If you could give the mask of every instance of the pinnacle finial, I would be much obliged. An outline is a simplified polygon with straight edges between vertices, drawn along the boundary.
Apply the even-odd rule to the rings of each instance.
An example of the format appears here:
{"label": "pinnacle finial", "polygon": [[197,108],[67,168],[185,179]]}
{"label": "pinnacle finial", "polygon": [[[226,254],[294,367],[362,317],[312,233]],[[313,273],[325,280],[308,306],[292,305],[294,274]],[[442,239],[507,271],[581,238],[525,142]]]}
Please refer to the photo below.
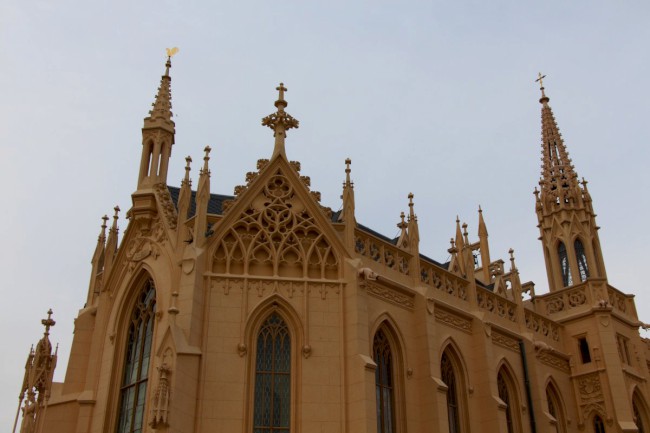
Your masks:
{"label": "pinnacle finial", "polygon": [[202,169],[200,170],[200,174],[210,174],[209,169],[208,161],[210,160],[210,156],[211,148],[208,144],[204,149],[205,154],[203,160],[204,160],[204,164]]}
{"label": "pinnacle finial", "polygon": [[350,158],[346,158],[345,162],[346,166],[345,172],[346,174],[346,181],[345,185],[348,186],[352,186],[352,183],[350,177],[351,170],[350,166],[351,164],[351,160]]}
{"label": "pinnacle finial", "polygon": [[542,96],[539,101],[540,101],[540,103],[544,104],[549,102],[549,98],[545,95],[545,89],[543,85],[543,79],[546,78],[546,75],[542,75],[541,71],[540,73],[539,71],[538,76],[538,78],[534,81],[540,83],[540,88]]}
{"label": "pinnacle finial", "polygon": [[511,265],[511,271],[515,271],[517,269],[515,263],[514,253],[514,249],[510,248],[508,252],[509,252]]}
{"label": "pinnacle finial", "polygon": [[50,308],[47,313],[48,315],[47,319],[42,319],[41,322],[45,327],[45,331],[44,333],[45,335],[49,335],[49,331],[50,327],[54,326],[56,322],[51,318],[51,317],[53,313],[52,309]]}
{"label": "pinnacle finial", "polygon": [[276,89],[279,93],[278,100],[276,100],[275,105],[277,107],[277,111],[267,116],[262,119],[262,125],[267,126],[273,130],[274,130],[275,144],[272,158],[281,154],[286,158],[285,145],[286,131],[290,129],[299,127],[299,121],[284,111],[288,104],[284,97],[284,93],[289,90],[281,83]]}
{"label": "pinnacle finial", "polygon": [[276,89],[279,93],[278,99],[275,103],[276,108],[277,106],[279,109],[281,104],[285,109],[288,104],[285,100],[284,97],[284,92],[288,90],[284,85],[282,81],[277,88],[276,86]]}

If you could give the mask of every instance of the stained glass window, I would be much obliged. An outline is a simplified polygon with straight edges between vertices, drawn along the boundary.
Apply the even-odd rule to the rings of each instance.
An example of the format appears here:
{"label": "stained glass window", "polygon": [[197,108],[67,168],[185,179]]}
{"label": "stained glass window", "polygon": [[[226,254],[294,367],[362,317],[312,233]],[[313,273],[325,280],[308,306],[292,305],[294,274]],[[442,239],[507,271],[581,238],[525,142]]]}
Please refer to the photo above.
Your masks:
{"label": "stained glass window", "polygon": [[561,241],[558,247],[558,254],[562,276],[563,284],[566,287],[573,285],[571,272],[568,257],[566,247]]}
{"label": "stained glass window", "polygon": [[258,334],[255,368],[255,375],[253,429],[254,433],[289,433],[290,429],[291,379],[291,337],[286,323],[278,313],[272,313],[262,325]]}
{"label": "stained glass window", "polygon": [[589,278],[589,271],[586,257],[584,247],[582,243],[579,239],[576,239],[574,243],[574,248],[578,265],[579,275],[581,281],[586,281],[587,278]]}
{"label": "stained glass window", "polygon": [[504,375],[503,371],[499,371],[497,378],[498,393],[499,397],[506,405],[506,413],[507,433],[514,433],[513,406],[511,399],[510,390],[506,379]]}
{"label": "stained glass window", "polygon": [[394,391],[393,368],[393,362],[391,349],[389,341],[384,331],[380,328],[375,335],[373,343],[373,358],[377,366],[375,373],[376,387],[377,423],[378,433],[394,433],[395,429],[394,410]]}
{"label": "stained glass window", "polygon": [[601,417],[597,415],[596,415],[593,420],[594,430],[595,433],[605,433],[605,427]]}
{"label": "stained glass window", "polygon": [[147,382],[149,369],[156,307],[155,294],[155,288],[152,280],[148,280],[144,285],[132,312],[129,327],[124,370],[120,395],[120,408],[118,422],[117,433],[141,433],[144,428],[143,424]]}
{"label": "stained glass window", "polygon": [[441,361],[441,374],[443,382],[447,385],[447,407],[449,427],[449,433],[460,433],[460,423],[458,399],[458,394],[456,377],[453,364],[446,352],[444,352]]}

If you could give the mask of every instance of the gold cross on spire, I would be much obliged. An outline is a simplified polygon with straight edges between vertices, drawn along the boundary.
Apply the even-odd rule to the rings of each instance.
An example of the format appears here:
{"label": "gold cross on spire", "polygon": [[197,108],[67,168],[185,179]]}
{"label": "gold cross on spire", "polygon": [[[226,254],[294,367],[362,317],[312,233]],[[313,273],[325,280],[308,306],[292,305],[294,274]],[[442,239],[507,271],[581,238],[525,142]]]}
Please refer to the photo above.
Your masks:
{"label": "gold cross on spire", "polygon": [[543,104],[549,101],[549,99],[545,94],[545,89],[543,83],[543,79],[547,77],[544,75],[540,72],[539,71],[538,76],[538,78],[534,81],[540,83],[540,88],[542,95],[542,99],[541,97],[540,102]]}

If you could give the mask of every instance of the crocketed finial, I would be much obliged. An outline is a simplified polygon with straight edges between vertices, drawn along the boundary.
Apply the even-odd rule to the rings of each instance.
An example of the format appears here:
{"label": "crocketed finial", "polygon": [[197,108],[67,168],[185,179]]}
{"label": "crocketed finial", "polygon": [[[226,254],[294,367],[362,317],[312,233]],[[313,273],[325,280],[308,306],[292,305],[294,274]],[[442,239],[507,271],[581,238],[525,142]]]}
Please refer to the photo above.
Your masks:
{"label": "crocketed finial", "polygon": [[274,131],[275,143],[272,158],[282,154],[286,159],[285,144],[286,131],[290,129],[299,127],[299,121],[284,111],[288,104],[284,97],[284,93],[289,90],[281,83],[276,89],[279,93],[278,100],[275,101],[275,106],[277,107],[277,111],[267,116],[262,119],[262,125],[270,128]]}

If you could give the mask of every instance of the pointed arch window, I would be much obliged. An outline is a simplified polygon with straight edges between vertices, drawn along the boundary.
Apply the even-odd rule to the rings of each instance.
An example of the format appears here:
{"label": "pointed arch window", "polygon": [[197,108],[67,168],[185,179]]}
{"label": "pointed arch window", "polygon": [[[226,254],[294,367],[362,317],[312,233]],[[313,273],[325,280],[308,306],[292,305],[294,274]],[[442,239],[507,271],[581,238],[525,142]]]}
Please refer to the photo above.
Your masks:
{"label": "pointed arch window", "polygon": [[120,394],[120,400],[117,433],[141,433],[144,428],[143,424],[145,403],[154,326],[154,318],[156,310],[155,289],[154,282],[150,278],[144,285],[139,295],[130,318],[126,351],[125,363]]}
{"label": "pointed arch window", "polygon": [[574,243],[574,248],[578,265],[579,275],[581,281],[586,281],[589,277],[589,270],[585,253],[584,247],[580,239],[576,239]]}
{"label": "pointed arch window", "polygon": [[497,376],[498,397],[504,402],[506,406],[505,410],[506,418],[507,433],[516,433],[520,431],[519,426],[519,419],[515,409],[519,407],[514,386],[514,385],[509,374],[502,367]]}
{"label": "pointed arch window", "polygon": [[558,255],[560,264],[560,268],[562,276],[563,285],[566,287],[573,285],[572,277],[569,263],[567,251],[564,243],[560,242],[558,246]]}
{"label": "pointed arch window", "polygon": [[457,381],[453,363],[446,352],[442,354],[441,363],[441,377],[447,388],[446,399],[447,397],[447,408],[449,428],[449,433],[461,433],[459,406],[459,399]]}
{"label": "pointed arch window", "polygon": [[605,427],[601,417],[599,415],[595,415],[593,421],[593,423],[594,433],[605,433]]}
{"label": "pointed arch window", "polygon": [[253,426],[253,433],[290,433],[291,385],[291,338],[287,324],[280,315],[274,312],[266,320],[262,325],[258,333],[256,351]]}
{"label": "pointed arch window", "polygon": [[384,330],[380,329],[376,333],[373,342],[373,359],[377,366],[375,371],[376,389],[377,423],[378,433],[395,433],[395,420],[394,369],[392,352],[389,340]]}
{"label": "pointed arch window", "polygon": [[632,403],[633,407],[633,411],[634,421],[638,429],[638,433],[645,433],[648,426],[648,413],[644,410],[645,406],[642,402],[639,394],[636,391],[634,394]]}
{"label": "pointed arch window", "polygon": [[549,383],[546,390],[546,394],[548,405],[548,411],[551,416],[555,419],[555,431],[558,433],[566,433],[566,423],[564,415],[563,409],[559,395],[555,388]]}

